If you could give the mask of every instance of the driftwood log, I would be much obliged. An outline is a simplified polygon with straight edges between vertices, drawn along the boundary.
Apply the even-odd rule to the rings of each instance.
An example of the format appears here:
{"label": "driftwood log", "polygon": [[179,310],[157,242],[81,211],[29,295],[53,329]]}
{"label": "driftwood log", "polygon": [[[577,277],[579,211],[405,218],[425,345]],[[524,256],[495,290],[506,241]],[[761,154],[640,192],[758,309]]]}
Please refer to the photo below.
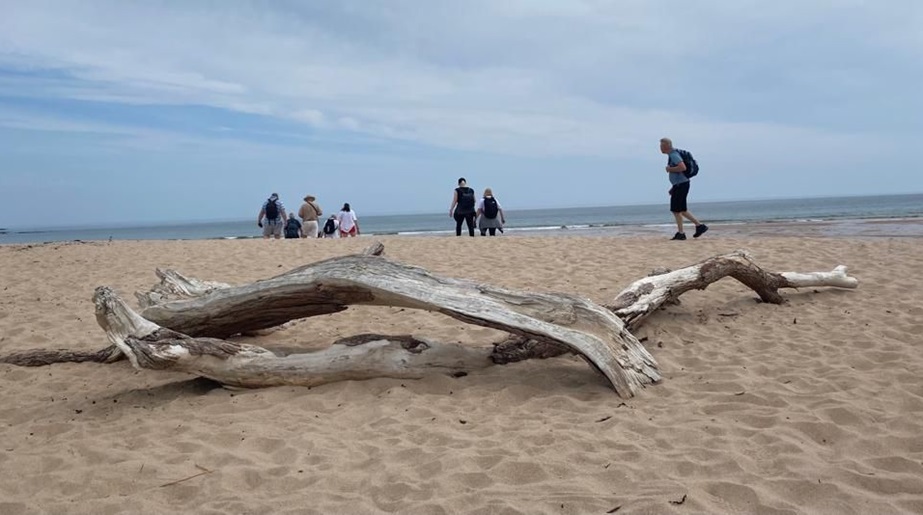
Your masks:
{"label": "driftwood log", "polygon": [[[35,350],[3,357],[0,362],[34,367],[64,361],[110,363],[126,356],[136,368],[182,371],[203,376],[230,386],[316,385],[335,381],[378,377],[417,378],[434,373],[462,374],[475,369],[529,359],[539,359],[574,352],[600,371],[623,398],[633,396],[640,387],[658,381],[661,377],[653,357],[631,333],[652,313],[691,289],[702,289],[728,275],[754,290],[764,302],[781,303],[780,288],[829,286],[854,289],[858,283],[841,265],[832,271],[805,274],[765,272],[742,251],[711,258],[680,270],[658,272],[631,284],[606,308],[578,296],[515,291],[454,279],[437,277],[423,269],[382,259],[383,246],[378,242],[362,254],[331,259],[297,268],[272,278],[240,286],[197,280],[170,270],[156,270],[161,282],[148,292],[136,294],[142,311],[137,313],[109,288],[98,287],[94,296],[97,318],[112,345],[94,353],[79,353],[63,350]],[[341,311],[358,304],[406,307],[438,312],[467,323],[503,330],[512,336],[490,348],[437,342],[409,335],[359,335],[339,340],[323,351],[282,355],[257,346],[222,340],[238,333],[274,327],[292,320]]]}
{"label": "driftwood log", "polygon": [[[335,258],[297,268],[279,276],[241,286],[215,288],[185,299],[164,301],[162,297],[148,299],[148,305],[138,315],[108,289],[100,288],[96,293],[97,317],[112,342],[132,359],[131,352],[138,353],[137,342],[154,343],[148,336],[164,334],[157,329],[168,328],[175,332],[169,339],[169,347],[195,345],[198,353],[203,344],[175,338],[175,334],[207,339],[211,346],[221,341],[227,351],[235,345],[218,339],[244,332],[273,327],[291,320],[341,311],[352,305],[394,306],[434,311],[468,323],[496,329],[553,346],[557,346],[581,356],[603,373],[620,395],[632,396],[638,387],[660,380],[653,357],[612,312],[582,297],[513,291],[461,280],[437,277],[421,268],[400,264],[378,256],[358,255]],[[226,384],[254,386],[256,381],[272,384],[317,384],[313,374],[283,372],[293,361],[307,355],[286,356],[283,363],[263,348],[241,347],[238,355],[247,359],[227,361],[219,367],[209,358],[210,369],[196,369],[199,374]],[[361,365],[367,377],[395,375],[394,360],[411,361],[414,377],[426,373],[428,356],[472,357],[469,347],[429,343],[428,347],[380,344],[388,339],[356,346],[343,345],[328,353],[330,361],[357,360],[357,352],[374,350],[381,365],[378,371],[368,356]],[[489,363],[490,351],[479,353],[475,362]],[[237,368],[246,360],[246,371],[255,378],[246,379]],[[446,369],[441,358],[429,368]],[[190,366],[173,359],[175,369]],[[456,368],[474,368],[467,360]],[[164,368],[151,362],[141,368]],[[318,368],[303,362],[298,362],[314,371]]]}

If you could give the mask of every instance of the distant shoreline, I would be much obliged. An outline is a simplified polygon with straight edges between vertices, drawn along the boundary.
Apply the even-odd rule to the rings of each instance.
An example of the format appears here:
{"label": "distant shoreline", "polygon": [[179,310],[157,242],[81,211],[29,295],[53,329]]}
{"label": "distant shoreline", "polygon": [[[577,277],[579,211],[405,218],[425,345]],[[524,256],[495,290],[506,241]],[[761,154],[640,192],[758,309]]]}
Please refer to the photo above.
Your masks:
{"label": "distant shoreline", "polygon": [[[708,222],[713,229],[709,233],[708,238],[779,237],[882,238],[923,238],[923,216],[893,218],[842,218],[826,220],[789,220]],[[501,237],[604,237],[621,238],[647,237],[656,238],[672,235],[673,223],[654,224],[615,224],[527,227],[509,226]],[[436,231],[377,232],[363,233],[360,238],[385,237],[454,237],[454,230],[445,229]],[[111,241],[176,241],[261,239],[261,235],[240,235],[199,238],[112,238]],[[0,237],[0,246],[33,244],[109,242],[110,238],[84,239],[35,239],[30,241],[6,242]],[[30,235],[51,234],[56,231],[9,233]]]}
{"label": "distant shoreline", "polygon": [[[919,236],[923,231],[923,194],[760,201],[706,202],[694,204],[693,213],[714,229],[709,236],[734,235],[792,235],[811,234],[823,236]],[[636,205],[577,208],[555,208],[506,211],[505,236],[530,235],[546,235],[659,236],[676,230],[667,205]],[[174,240],[248,239],[260,237],[260,232],[254,220],[178,223],[114,227],[40,227],[9,229],[0,234],[0,244],[33,243],[48,241]],[[444,213],[408,215],[363,215],[359,209],[360,228],[364,236],[434,236],[455,235],[455,222]]]}

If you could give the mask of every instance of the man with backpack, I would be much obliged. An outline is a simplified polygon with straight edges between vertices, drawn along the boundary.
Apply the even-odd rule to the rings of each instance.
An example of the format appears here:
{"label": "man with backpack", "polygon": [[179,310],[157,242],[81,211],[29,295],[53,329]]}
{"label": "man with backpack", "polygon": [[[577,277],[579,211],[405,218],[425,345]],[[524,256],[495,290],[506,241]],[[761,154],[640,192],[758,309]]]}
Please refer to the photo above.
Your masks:
{"label": "man with backpack", "polygon": [[698,238],[708,230],[708,226],[699,222],[687,209],[687,198],[690,186],[690,178],[698,174],[698,165],[690,152],[680,149],[674,149],[672,141],[668,138],[661,138],[660,143],[660,152],[669,156],[666,168],[671,185],[669,192],[671,198],[670,209],[674,216],[677,228],[677,232],[671,240],[686,240],[683,225],[683,217],[695,224],[694,238]]}
{"label": "man with backpack", "polygon": [[294,213],[289,213],[289,217],[285,225],[284,230],[284,238],[289,239],[303,238],[304,236],[302,230],[302,223],[296,219]]}
{"label": "man with backpack", "polygon": [[258,226],[263,229],[263,238],[268,240],[271,236],[279,240],[282,236],[283,228],[286,218],[286,213],[283,205],[277,193],[272,193],[270,197],[263,204],[258,216]]}

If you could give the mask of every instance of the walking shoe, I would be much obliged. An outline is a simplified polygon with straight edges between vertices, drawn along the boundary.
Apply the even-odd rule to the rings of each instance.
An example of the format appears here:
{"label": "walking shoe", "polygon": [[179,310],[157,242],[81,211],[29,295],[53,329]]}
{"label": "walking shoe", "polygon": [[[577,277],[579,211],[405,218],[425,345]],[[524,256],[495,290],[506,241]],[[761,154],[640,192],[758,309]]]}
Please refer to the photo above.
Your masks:
{"label": "walking shoe", "polygon": [[674,240],[685,240],[687,239],[685,234],[681,232],[677,232],[671,239],[671,241]]}
{"label": "walking shoe", "polygon": [[704,224],[700,224],[696,226],[696,228],[693,237],[697,238],[703,234],[707,231],[708,231],[708,226]]}

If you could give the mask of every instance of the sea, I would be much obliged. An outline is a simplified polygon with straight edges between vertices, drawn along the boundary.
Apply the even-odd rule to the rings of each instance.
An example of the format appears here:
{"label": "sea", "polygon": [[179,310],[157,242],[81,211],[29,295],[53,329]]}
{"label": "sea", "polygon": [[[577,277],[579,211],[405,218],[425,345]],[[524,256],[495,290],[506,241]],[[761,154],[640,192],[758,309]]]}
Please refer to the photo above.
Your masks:
{"label": "sea", "polygon": [[[923,237],[923,194],[891,195],[710,202],[698,202],[691,206],[693,214],[710,226],[709,236],[758,236],[771,235],[794,236]],[[511,210],[505,212],[507,221],[503,237],[523,235],[586,236],[671,236],[675,230],[671,215],[664,204]],[[0,244],[16,244],[73,241],[123,240],[187,240],[259,238],[261,232],[252,220],[174,223],[169,224],[96,227],[49,227],[0,229]],[[359,223],[364,236],[401,235],[411,237],[454,235],[454,221],[441,214],[423,214],[362,216]]]}

